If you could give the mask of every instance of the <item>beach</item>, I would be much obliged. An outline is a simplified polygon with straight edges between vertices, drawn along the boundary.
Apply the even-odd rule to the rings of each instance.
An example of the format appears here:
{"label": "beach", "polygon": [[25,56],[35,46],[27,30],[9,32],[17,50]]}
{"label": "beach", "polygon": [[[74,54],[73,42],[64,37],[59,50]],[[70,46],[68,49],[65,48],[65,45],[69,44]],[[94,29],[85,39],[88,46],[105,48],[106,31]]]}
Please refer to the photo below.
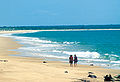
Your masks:
{"label": "beach", "polygon": [[[107,74],[111,74],[113,76],[120,74],[120,70],[116,69],[106,69],[101,67],[95,66],[83,65],[79,65],[76,67],[70,67],[68,63],[61,62],[57,61],[45,61],[48,63],[43,63],[44,59],[40,58],[31,57],[27,57],[9,56],[12,55],[19,54],[19,53],[14,51],[10,51],[10,49],[16,49],[24,45],[17,44],[19,43],[13,39],[5,37],[0,37],[0,44],[1,42],[0,49],[0,82],[49,82],[47,81],[52,82],[82,82],[82,80],[89,80],[91,82],[104,82],[104,76]],[[96,78],[89,78],[88,76],[88,72],[92,72],[98,77]],[[0,32],[1,33],[18,33],[18,31],[7,31],[5,32]],[[31,32],[31,31],[19,31],[20,33],[23,32]],[[32,32],[36,32],[37,31],[33,31]],[[66,70],[67,72],[67,73],[65,72]]]}

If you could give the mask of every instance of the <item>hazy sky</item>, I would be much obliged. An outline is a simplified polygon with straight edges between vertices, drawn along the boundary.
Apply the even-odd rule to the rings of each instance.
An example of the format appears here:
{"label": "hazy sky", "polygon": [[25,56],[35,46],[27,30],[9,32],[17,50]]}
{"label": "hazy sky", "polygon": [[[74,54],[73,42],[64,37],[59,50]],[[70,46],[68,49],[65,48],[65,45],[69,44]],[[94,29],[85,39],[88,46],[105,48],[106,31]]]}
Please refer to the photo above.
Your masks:
{"label": "hazy sky", "polygon": [[0,25],[43,25],[60,24],[120,24],[120,0],[0,0]]}

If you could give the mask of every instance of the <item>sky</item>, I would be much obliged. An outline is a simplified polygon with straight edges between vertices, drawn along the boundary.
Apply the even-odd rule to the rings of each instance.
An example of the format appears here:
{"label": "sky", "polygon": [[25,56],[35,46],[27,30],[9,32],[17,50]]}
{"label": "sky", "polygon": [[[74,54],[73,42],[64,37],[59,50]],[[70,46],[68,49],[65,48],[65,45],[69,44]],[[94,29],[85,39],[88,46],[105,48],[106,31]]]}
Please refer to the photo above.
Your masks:
{"label": "sky", "polygon": [[96,24],[120,24],[120,0],[0,0],[0,25],[10,25],[8,26],[15,25],[53,25],[70,24],[91,24],[89,25]]}

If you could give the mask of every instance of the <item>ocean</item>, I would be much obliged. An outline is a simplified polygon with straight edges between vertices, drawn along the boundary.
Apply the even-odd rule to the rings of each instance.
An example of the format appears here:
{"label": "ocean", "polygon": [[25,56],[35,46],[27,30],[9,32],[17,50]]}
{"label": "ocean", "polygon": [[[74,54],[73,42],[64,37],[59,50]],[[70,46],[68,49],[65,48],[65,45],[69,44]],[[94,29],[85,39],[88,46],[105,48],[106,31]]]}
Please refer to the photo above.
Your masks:
{"label": "ocean", "polygon": [[[118,69],[120,69],[120,30],[81,30],[77,31],[78,30],[74,31],[44,31],[29,33],[23,33],[5,34],[1,35],[4,36],[13,38],[21,44],[25,45],[13,51],[17,51],[21,53],[16,56],[34,57],[41,57],[46,59],[44,60],[51,60],[68,62],[69,55],[77,55],[79,61],[77,62],[80,64],[88,65],[93,64],[97,66],[101,66],[105,68]],[[10,54],[13,56],[15,55]]]}

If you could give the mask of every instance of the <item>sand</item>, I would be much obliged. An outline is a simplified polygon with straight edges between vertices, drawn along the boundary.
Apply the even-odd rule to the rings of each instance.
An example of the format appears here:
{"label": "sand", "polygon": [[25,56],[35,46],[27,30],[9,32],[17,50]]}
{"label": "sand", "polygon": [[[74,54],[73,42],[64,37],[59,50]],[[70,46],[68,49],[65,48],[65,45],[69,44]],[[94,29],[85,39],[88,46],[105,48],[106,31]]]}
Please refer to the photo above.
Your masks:
{"label": "sand", "polygon": [[88,30],[92,31],[97,30],[120,30],[120,29],[60,29],[58,30],[55,29],[51,30],[19,30],[7,31],[2,31],[1,29],[0,33],[3,33],[1,34],[6,33],[25,33],[32,32],[45,31],[88,31]]}
{"label": "sand", "polygon": [[[66,63],[55,61],[45,61],[48,63],[43,63],[44,59],[40,58],[24,57],[18,57],[17,54],[19,54],[20,53],[13,51],[8,50],[11,49],[16,49],[22,46],[24,46],[17,43],[17,42],[10,38],[4,37],[0,37],[0,82],[82,82],[81,79],[86,80],[90,80],[90,82],[104,82],[104,78],[103,77],[107,74],[111,74],[113,76],[120,74],[120,70],[111,69],[107,69],[100,67],[95,66],[79,65],[76,67],[70,67],[68,63]],[[88,78],[88,72],[92,72],[98,77],[96,78]],[[11,56],[9,55],[14,55],[13,54],[17,56]],[[69,73],[65,73],[66,70]]]}

